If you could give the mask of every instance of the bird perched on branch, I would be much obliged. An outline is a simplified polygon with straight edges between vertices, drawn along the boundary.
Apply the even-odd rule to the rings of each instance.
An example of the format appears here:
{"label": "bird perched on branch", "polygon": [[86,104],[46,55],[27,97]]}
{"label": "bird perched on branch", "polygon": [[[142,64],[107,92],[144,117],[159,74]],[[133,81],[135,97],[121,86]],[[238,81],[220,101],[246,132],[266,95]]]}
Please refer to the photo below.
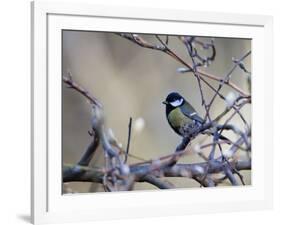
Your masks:
{"label": "bird perched on branch", "polygon": [[[169,124],[175,132],[179,135],[184,137],[184,136],[192,134],[193,130],[197,128],[198,128],[204,124],[204,121],[198,114],[195,110],[180,94],[176,92],[172,92],[167,96],[165,101],[161,102],[166,105],[166,116]],[[205,134],[214,135],[213,131],[208,130],[201,133]],[[230,140],[220,134],[218,138],[224,140],[228,141]]]}

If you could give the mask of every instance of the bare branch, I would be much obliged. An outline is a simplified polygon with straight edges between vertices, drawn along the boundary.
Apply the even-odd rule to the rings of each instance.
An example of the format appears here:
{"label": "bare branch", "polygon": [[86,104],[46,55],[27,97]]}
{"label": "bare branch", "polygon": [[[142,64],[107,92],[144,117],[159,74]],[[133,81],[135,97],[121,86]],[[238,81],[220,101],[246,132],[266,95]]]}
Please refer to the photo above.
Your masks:
{"label": "bare branch", "polygon": [[[102,183],[102,180],[105,173],[104,169],[84,167],[82,166],[68,164],[64,164],[63,171],[63,182],[75,182],[79,181],[84,182],[89,182]],[[199,177],[203,175],[208,165],[205,161],[205,163],[181,164],[177,164],[172,167],[165,167],[162,176],[165,177],[182,177],[191,178],[198,181]],[[130,166],[131,175],[132,173],[136,178],[135,182],[144,182],[143,178],[138,180],[137,177],[143,177],[148,174],[150,174],[156,177],[159,177],[159,173],[155,170],[151,170],[151,164],[143,164],[141,165],[135,165]],[[232,168],[234,168],[238,171],[243,170],[251,170],[251,160],[239,160],[237,161],[231,161]],[[208,174],[212,174],[224,172],[225,168],[225,163],[221,163],[220,161],[216,161],[210,165],[208,169]],[[153,178],[149,177],[150,183]],[[231,168],[228,169],[231,170]],[[149,173],[146,172],[149,171]],[[172,186],[169,187],[172,188]]]}
{"label": "bare branch", "polygon": [[131,135],[132,122],[132,118],[130,117],[128,128],[128,138],[126,151],[125,156],[124,163],[128,162],[127,161],[128,156],[129,152],[130,145]]}
{"label": "bare branch", "polygon": [[88,166],[97,148],[99,144],[99,138],[97,134],[95,132],[93,140],[86,150],[77,164],[81,166]]}
{"label": "bare branch", "polygon": [[[188,68],[189,70],[194,72],[194,70],[192,66],[186,62],[173,51],[169,48],[168,48],[166,44],[164,46],[154,45],[149,43],[139,36],[140,35],[135,34],[129,35],[131,34],[120,33],[116,33],[116,34],[133,42],[144,48],[148,48],[161,51],[169,55],[176,60]],[[235,90],[243,96],[245,97],[249,97],[250,96],[249,94],[245,92],[236,85],[229,81],[226,81],[225,84]],[[212,80],[214,80],[220,82],[222,81],[222,79],[211,74],[200,70],[196,71],[201,75]]]}
{"label": "bare branch", "polygon": [[[155,44],[149,42],[139,35],[135,34],[118,33],[116,34],[142,47],[163,52],[182,64],[185,68],[180,70],[181,73],[186,72],[191,72],[197,80],[199,90],[201,98],[201,102],[205,109],[205,116],[204,121],[197,126],[182,128],[186,131],[182,138],[181,142],[176,146],[172,154],[166,155],[155,159],[147,160],[142,159],[129,153],[131,140],[132,118],[129,119],[128,130],[127,145],[125,151],[115,137],[112,130],[107,128],[105,121],[102,105],[99,101],[86,90],[72,80],[71,75],[63,76],[63,81],[68,87],[73,89],[90,101],[92,109],[92,115],[91,120],[92,130],[89,134],[94,138],[77,164],[64,164],[63,169],[63,182],[75,182],[73,181],[99,183],[103,185],[105,191],[125,191],[132,190],[135,182],[144,182],[149,183],[161,189],[165,189],[176,188],[172,183],[162,179],[165,177],[179,177],[196,180],[202,187],[213,187],[228,179],[232,185],[240,185],[239,178],[242,184],[246,185],[239,170],[251,170],[251,128],[241,111],[244,106],[251,103],[251,95],[245,92],[239,87],[231,82],[231,76],[237,67],[249,75],[250,73],[243,64],[243,60],[251,54],[250,50],[240,58],[232,60],[234,64],[230,70],[223,79],[219,77],[200,70],[202,66],[206,67],[216,59],[216,49],[213,40],[210,42],[201,41],[196,37],[185,36],[179,38],[186,47],[191,63],[187,62],[181,57],[169,46],[169,37],[167,34],[163,39],[158,35],[153,36],[156,40]],[[205,160],[204,162],[187,164],[177,164],[178,160],[186,155],[190,150],[190,144],[199,134],[208,135],[214,135],[211,143],[203,144],[203,141],[199,146],[200,150],[196,153]],[[104,166],[99,168],[88,166],[100,142],[104,158]],[[209,112],[218,96],[226,102],[226,108],[212,119]],[[222,88],[229,85],[235,92],[232,97],[228,95],[225,97],[222,93]],[[211,97],[210,102],[206,103],[206,94],[204,91],[205,86],[211,89],[214,93]],[[137,158],[143,162],[131,164],[127,164],[128,156]],[[235,115],[239,116],[243,127],[238,126],[232,122]],[[231,132],[236,137],[230,136],[234,140],[229,140],[223,136],[226,132]],[[239,150],[246,152],[246,157],[242,161],[239,155]],[[208,79],[219,82],[218,86],[211,85]],[[209,150],[204,154],[201,152],[202,148]],[[217,123],[223,118],[226,120],[221,124]],[[228,144],[228,148],[222,148],[222,144]],[[208,53],[208,55],[202,55],[202,51]],[[197,50],[198,47],[203,49],[200,51]],[[125,155],[124,160],[120,159]],[[225,139],[221,141],[221,136]],[[217,154],[219,149],[219,157]]]}
{"label": "bare branch", "polygon": [[90,93],[79,85],[72,80],[72,77],[70,73],[69,73],[67,78],[67,76],[63,76],[63,80],[65,84],[67,84],[69,88],[72,88],[79,92],[81,94],[89,100],[90,102],[91,103],[99,107],[102,107],[102,105],[94,96],[90,95]]}
{"label": "bare branch", "polygon": [[176,187],[172,184],[166,181],[163,181],[156,177],[157,176],[151,175],[147,175],[143,177],[138,180],[140,182],[146,182],[151,184],[159,188],[160,189],[171,189]]}

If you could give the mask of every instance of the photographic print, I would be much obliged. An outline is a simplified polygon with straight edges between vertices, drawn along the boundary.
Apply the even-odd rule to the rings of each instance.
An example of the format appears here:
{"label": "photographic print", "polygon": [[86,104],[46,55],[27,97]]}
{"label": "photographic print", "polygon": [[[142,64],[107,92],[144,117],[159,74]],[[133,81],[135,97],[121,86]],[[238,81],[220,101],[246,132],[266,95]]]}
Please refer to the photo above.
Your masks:
{"label": "photographic print", "polygon": [[119,33],[71,30],[62,30],[62,171],[62,194],[152,190],[186,188],[226,187],[251,185],[251,39],[178,35],[125,33]]}

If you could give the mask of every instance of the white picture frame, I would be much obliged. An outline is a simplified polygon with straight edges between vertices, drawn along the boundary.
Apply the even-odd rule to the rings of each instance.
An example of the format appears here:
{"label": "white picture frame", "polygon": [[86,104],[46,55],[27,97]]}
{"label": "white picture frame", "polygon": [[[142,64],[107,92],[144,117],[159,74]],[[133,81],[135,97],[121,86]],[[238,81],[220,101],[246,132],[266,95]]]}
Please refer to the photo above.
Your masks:
{"label": "white picture frame", "polygon": [[[195,213],[234,211],[272,208],[273,196],[272,186],[273,156],[273,105],[272,28],[272,17],[266,16],[197,12],[143,8],[108,7],[100,5],[44,2],[32,2],[32,91],[32,177],[32,197],[31,201],[32,220],[34,224],[111,219],[179,215]],[[177,190],[156,192],[147,191],[127,193],[116,193],[109,195],[101,194],[61,195],[61,151],[58,147],[61,143],[60,129],[58,127],[61,122],[60,115],[56,109],[61,106],[61,99],[56,96],[61,90],[60,76],[49,75],[61,73],[60,47],[60,33],[62,29],[117,31],[159,33],[166,31],[176,34],[185,34],[186,30],[182,29],[184,24],[188,24],[191,31],[199,35],[253,38],[253,62],[252,73],[255,74],[253,81],[253,119],[253,149],[257,149],[254,154],[252,166],[254,171],[252,184],[241,191],[241,187],[232,188]]]}

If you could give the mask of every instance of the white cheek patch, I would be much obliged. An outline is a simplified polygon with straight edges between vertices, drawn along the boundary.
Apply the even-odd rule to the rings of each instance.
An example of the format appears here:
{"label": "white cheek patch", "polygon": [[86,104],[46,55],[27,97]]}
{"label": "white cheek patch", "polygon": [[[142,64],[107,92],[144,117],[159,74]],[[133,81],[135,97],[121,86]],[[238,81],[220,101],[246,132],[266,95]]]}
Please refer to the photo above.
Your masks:
{"label": "white cheek patch", "polygon": [[183,103],[183,99],[179,99],[181,100],[177,100],[170,103],[173,107],[178,107],[179,106]]}

